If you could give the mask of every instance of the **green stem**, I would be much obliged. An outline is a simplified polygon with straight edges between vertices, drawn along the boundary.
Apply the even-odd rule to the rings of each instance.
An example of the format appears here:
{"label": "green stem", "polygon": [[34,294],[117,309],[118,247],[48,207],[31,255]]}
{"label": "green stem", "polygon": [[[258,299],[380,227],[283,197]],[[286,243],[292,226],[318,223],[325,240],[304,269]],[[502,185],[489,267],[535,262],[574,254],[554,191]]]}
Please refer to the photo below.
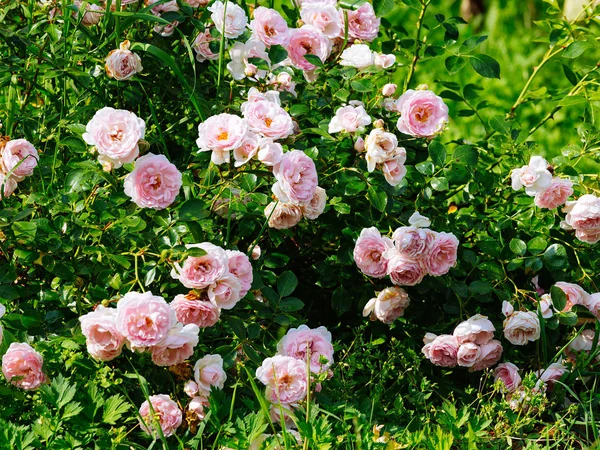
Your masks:
{"label": "green stem", "polygon": [[431,0],[426,0],[422,2],[422,9],[421,9],[417,24],[417,31],[415,47],[415,52],[404,87],[404,91],[407,90],[414,75],[416,68],[417,63],[420,58],[419,53],[422,44],[421,39],[421,32],[425,15],[426,10]]}

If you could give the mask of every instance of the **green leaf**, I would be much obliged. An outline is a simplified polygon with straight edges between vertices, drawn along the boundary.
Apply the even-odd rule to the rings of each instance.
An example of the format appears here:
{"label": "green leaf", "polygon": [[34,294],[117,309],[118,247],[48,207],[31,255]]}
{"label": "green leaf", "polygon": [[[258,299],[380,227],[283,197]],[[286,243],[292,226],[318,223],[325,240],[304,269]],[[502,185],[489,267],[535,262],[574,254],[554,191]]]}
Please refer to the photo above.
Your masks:
{"label": "green leaf", "polygon": [[523,256],[526,252],[527,248],[527,246],[525,242],[519,239],[514,238],[510,241],[509,246],[510,250],[514,253],[519,256]]}
{"label": "green leaf", "polygon": [[283,61],[287,58],[288,54],[287,50],[282,46],[280,45],[273,45],[270,49],[268,54],[270,60],[273,65],[277,64]]}
{"label": "green leaf", "polygon": [[304,54],[304,59],[308,61],[311,64],[317,67],[323,67],[323,62],[317,55],[311,54],[306,54],[305,56]]}
{"label": "green leaf", "polygon": [[470,292],[474,295],[483,295],[487,294],[491,292],[493,288],[492,284],[487,281],[481,280],[477,280],[472,282],[469,286],[469,288]]}
{"label": "green leaf", "polygon": [[500,78],[500,66],[498,62],[493,58],[487,55],[483,54],[479,54],[477,55],[472,55],[469,61],[474,70],[479,74],[484,77],[489,78]]}
{"label": "green leaf", "polygon": [[85,153],[87,150],[86,144],[80,139],[78,137],[70,136],[60,141],[60,145],[68,147],[71,150],[77,153]]}
{"label": "green leaf", "polygon": [[382,190],[378,190],[373,186],[369,186],[367,193],[370,202],[372,206],[376,209],[381,212],[385,211],[387,204],[387,196],[386,192]]}
{"label": "green leaf", "polygon": [[187,249],[186,249],[185,253],[187,256],[196,257],[201,257],[207,254],[206,250],[196,247],[192,247]]}
{"label": "green leaf", "polygon": [[359,80],[352,80],[351,85],[352,89],[358,92],[372,92],[375,88],[373,84],[370,80],[366,79],[363,79]]}
{"label": "green leaf", "polygon": [[567,302],[567,296],[563,290],[556,286],[552,286],[550,291],[551,295],[552,303],[554,307],[557,311],[561,311],[565,309]]}
{"label": "green leaf", "polygon": [[460,53],[467,53],[475,49],[481,45],[482,43],[486,41],[488,37],[486,36],[472,36],[465,40],[459,49]]}
{"label": "green leaf", "polygon": [[543,237],[539,236],[537,236],[529,241],[527,244],[527,247],[529,251],[532,255],[536,255],[541,253],[545,250],[547,246],[547,242]]}
{"label": "green leaf", "polygon": [[456,148],[453,153],[453,158],[456,163],[472,167],[476,165],[478,160],[478,153],[476,148],[468,145],[463,145]]}
{"label": "green leaf", "polygon": [[548,269],[553,270],[559,270],[564,269],[568,267],[568,262],[567,253],[565,247],[561,244],[552,244],[547,248],[542,257],[545,265]]}
{"label": "green leaf", "polygon": [[495,116],[490,119],[489,124],[492,129],[497,132],[503,135],[510,135],[510,126],[508,122],[504,118],[504,116]]}
{"label": "green leaf", "polygon": [[449,184],[447,178],[443,177],[436,177],[438,178],[433,178],[431,181],[431,185],[434,190],[439,191],[445,191],[449,189]]}
{"label": "green leaf", "polygon": [[573,326],[577,324],[578,318],[577,314],[571,311],[567,312],[557,314],[560,323],[564,325],[571,326]]}
{"label": "green leaf", "polygon": [[257,69],[262,70],[269,70],[269,63],[265,60],[261,58],[255,57],[250,57],[249,59],[248,57],[249,64],[250,63],[257,67]]}
{"label": "green leaf", "polygon": [[130,408],[130,406],[122,395],[117,394],[110,397],[105,401],[103,410],[102,419],[103,423],[111,425],[116,425],[119,420]]}
{"label": "green leaf", "polygon": [[446,157],[447,153],[444,145],[438,141],[434,139],[430,144],[428,149],[429,155],[435,166],[441,167],[445,165]]}
{"label": "green leaf", "polygon": [[460,56],[456,56],[452,55],[445,59],[445,66],[449,74],[453,75],[459,72],[465,66],[467,62],[465,57]]}
{"label": "green leaf", "polygon": [[573,59],[578,57],[584,53],[587,49],[591,47],[590,43],[586,41],[577,41],[572,44],[566,49],[562,55],[563,58]]}
{"label": "green leaf", "polygon": [[293,297],[287,297],[282,300],[279,304],[280,309],[285,312],[293,312],[301,310],[304,306],[304,302],[297,298]]}
{"label": "green leaf", "polygon": [[37,224],[34,222],[16,222],[12,224],[12,229],[16,238],[21,240],[28,241],[32,241],[35,239],[37,231]]}
{"label": "green leaf", "polygon": [[382,17],[387,15],[393,10],[394,6],[394,0],[373,0],[373,6],[375,13],[377,17]]}
{"label": "green leaf", "polygon": [[179,220],[184,221],[195,221],[203,219],[209,216],[209,212],[206,208],[206,206],[204,202],[198,199],[191,199],[184,202],[181,206],[179,210]]}
{"label": "green leaf", "polygon": [[290,271],[287,271],[282,273],[279,277],[277,281],[277,290],[279,294],[282,298],[290,295],[296,288],[298,284],[298,280],[294,273]]}
{"label": "green leaf", "polygon": [[432,162],[428,161],[424,161],[419,163],[415,165],[415,167],[418,171],[424,175],[430,176],[434,174],[435,170],[434,165]]}

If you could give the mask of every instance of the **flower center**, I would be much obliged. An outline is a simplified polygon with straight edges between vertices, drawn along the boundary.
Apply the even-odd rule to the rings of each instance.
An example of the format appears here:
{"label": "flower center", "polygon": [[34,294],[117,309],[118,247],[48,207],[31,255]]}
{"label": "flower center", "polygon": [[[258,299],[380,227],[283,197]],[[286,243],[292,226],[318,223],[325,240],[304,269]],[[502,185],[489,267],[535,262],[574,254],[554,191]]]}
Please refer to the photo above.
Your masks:
{"label": "flower center", "polygon": [[426,123],[430,116],[430,112],[429,108],[420,108],[420,109],[416,111],[415,116],[416,120],[422,123]]}
{"label": "flower center", "polygon": [[227,131],[223,131],[217,136],[217,140],[227,140],[228,138],[228,133]]}
{"label": "flower center", "polygon": [[272,119],[267,117],[265,120],[265,123],[267,127],[270,127],[273,121]]}
{"label": "flower center", "polygon": [[121,130],[116,126],[115,126],[110,133],[110,136],[113,141],[118,140],[120,141],[122,139],[123,135],[123,131]]}

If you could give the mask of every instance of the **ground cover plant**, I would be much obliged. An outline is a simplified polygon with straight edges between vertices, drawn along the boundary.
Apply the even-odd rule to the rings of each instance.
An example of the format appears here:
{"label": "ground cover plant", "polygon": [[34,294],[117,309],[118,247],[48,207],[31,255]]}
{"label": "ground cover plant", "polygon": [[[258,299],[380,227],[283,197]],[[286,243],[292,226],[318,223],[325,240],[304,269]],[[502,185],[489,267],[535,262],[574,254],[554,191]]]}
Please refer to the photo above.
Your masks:
{"label": "ground cover plant", "polygon": [[562,2],[549,0],[515,4],[490,0],[483,15],[437,0],[247,2],[188,0],[16,0],[0,2],[0,350],[3,378],[0,388],[0,449],[100,449],[359,449],[594,448],[598,441],[600,295],[595,276],[599,266],[600,204],[597,164],[600,142],[598,11],[590,4],[566,18]]}

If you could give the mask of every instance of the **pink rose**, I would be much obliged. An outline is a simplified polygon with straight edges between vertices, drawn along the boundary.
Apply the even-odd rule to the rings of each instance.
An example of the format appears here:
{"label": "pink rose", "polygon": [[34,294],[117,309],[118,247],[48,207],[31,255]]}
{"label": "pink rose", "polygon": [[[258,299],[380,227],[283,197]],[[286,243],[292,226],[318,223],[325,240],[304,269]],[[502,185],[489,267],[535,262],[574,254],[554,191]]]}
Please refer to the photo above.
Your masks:
{"label": "pink rose", "polygon": [[480,346],[480,352],[478,357],[474,364],[470,370],[473,371],[477,371],[492,367],[499,361],[501,357],[503,352],[503,348],[499,340],[492,340]]}
{"label": "pink rose", "polygon": [[552,317],[553,315],[553,306],[550,294],[545,294],[541,296],[540,300],[535,303],[539,304],[539,309],[541,313],[543,318],[547,319]]}
{"label": "pink rose", "polygon": [[374,57],[374,62],[375,66],[385,69],[392,67],[395,63],[396,59],[395,55],[391,54],[380,54],[376,53]]}
{"label": "pink rose", "polygon": [[243,140],[241,145],[235,149],[233,153],[235,161],[234,166],[239,167],[246,163],[256,156],[259,150],[259,136],[254,133],[249,131]]}
{"label": "pink rose", "polygon": [[271,202],[265,208],[264,213],[268,220],[269,227],[274,228],[279,230],[291,228],[298,224],[302,217],[302,210],[300,206],[291,203]]}
{"label": "pink rose", "polygon": [[537,313],[529,311],[516,311],[509,315],[504,321],[504,335],[508,341],[515,345],[525,345],[540,338],[540,325]]}
{"label": "pink rose", "polygon": [[229,272],[228,267],[229,262],[226,252],[222,248],[207,242],[197,244],[188,244],[185,248],[199,248],[205,251],[205,255],[197,257],[192,256],[188,256],[184,262],[182,267],[175,263],[171,275],[174,279],[178,279],[185,287],[192,289],[203,289],[208,287],[214,283],[219,279],[226,276]]}
{"label": "pink rose", "polygon": [[426,257],[435,238],[436,234],[432,230],[410,226],[408,227],[400,227],[395,230],[392,236],[392,240],[397,251],[413,258],[422,259]]}
{"label": "pink rose", "polygon": [[286,91],[296,96],[295,88],[296,84],[293,80],[292,76],[287,72],[282,71],[275,75],[271,75],[269,81],[269,85],[273,86],[273,88],[279,91]]}
{"label": "pink rose", "polygon": [[225,250],[229,260],[228,266],[230,272],[240,281],[241,289],[239,294],[241,299],[246,295],[250,288],[253,280],[253,272],[251,263],[247,255],[239,251],[231,250]]}
{"label": "pink rose", "polygon": [[229,151],[241,146],[247,133],[248,127],[246,121],[239,117],[234,115],[224,113],[218,115],[212,116],[200,124],[198,127],[199,136],[196,142],[201,151]]}
{"label": "pink rose", "polygon": [[86,338],[87,350],[93,358],[104,361],[112,360],[121,354],[123,344],[125,343],[125,337],[117,330],[116,321],[116,309],[98,305],[95,310],[79,318],[83,334]]}
{"label": "pink rose", "polygon": [[283,202],[302,203],[310,202],[314,196],[318,183],[318,177],[314,161],[303,152],[299,150],[293,150],[284,154],[282,160],[274,168],[273,173],[277,181],[272,188],[274,194]]}
{"label": "pink rose", "polygon": [[192,47],[196,53],[196,58],[199,62],[203,62],[207,60],[218,60],[219,56],[219,53],[214,53],[210,48],[210,43],[213,41],[218,41],[218,38],[213,37],[210,32],[210,29],[207,27],[204,31],[198,34],[194,40]]}
{"label": "pink rose", "polygon": [[490,341],[494,336],[495,328],[491,321],[485,316],[478,314],[462,322],[456,327],[453,333],[459,343],[462,344],[468,342],[473,342],[479,345],[482,345]]}
{"label": "pink rose", "polygon": [[270,358],[266,358],[256,372],[256,376],[267,388],[266,395],[268,400],[273,403],[292,404],[303,400],[306,396],[308,387],[306,362],[289,356],[276,355]]}
{"label": "pink rose", "polygon": [[156,345],[164,338],[175,324],[176,320],[175,312],[171,309],[167,303],[162,297],[152,295],[150,291],[143,293],[133,292],[129,292],[122,297],[117,304],[116,326],[119,333],[128,340],[128,344],[133,348],[143,348]]}
{"label": "pink rose", "polygon": [[589,298],[590,294],[586,292],[583,288],[576,284],[564,282],[558,282],[554,285],[562,290],[565,294],[567,298],[567,302],[565,307],[562,312],[566,312],[571,310],[574,305],[585,305]]}
{"label": "pink rose", "polygon": [[460,344],[459,348],[457,352],[457,364],[462,367],[472,367],[480,357],[481,349],[479,345],[473,342],[465,342]]}
{"label": "pink rose", "polygon": [[398,148],[396,152],[396,156],[384,162],[382,166],[382,170],[385,178],[388,183],[392,186],[396,186],[401,183],[407,172],[404,162],[406,161],[406,153],[404,148]]}
{"label": "pink rose", "polygon": [[188,380],[184,385],[184,392],[190,397],[195,397],[198,393],[198,386],[196,382],[192,380]]}
{"label": "pink rose", "polygon": [[600,228],[600,198],[590,194],[585,194],[576,201],[572,202],[567,202],[564,210],[567,214],[565,220],[566,224],[577,230],[593,231],[597,233]]}
{"label": "pink rose", "polygon": [[383,278],[387,274],[388,262],[384,255],[387,250],[391,249],[393,245],[391,239],[382,236],[375,226],[370,228],[363,229],[356,243],[354,250],[354,259],[359,269],[366,275],[377,278]]}
{"label": "pink rose", "polygon": [[397,107],[401,115],[398,121],[397,126],[398,130],[403,133],[412,136],[422,138],[431,138],[443,131],[448,121],[448,108],[441,97],[428,90],[420,90],[416,91],[411,89],[405,92],[397,101]]}
{"label": "pink rose", "polygon": [[280,139],[284,139],[293,133],[293,123],[291,118],[287,112],[274,102],[266,101],[250,102],[244,109],[243,114],[251,130],[265,137],[270,138],[275,140]]}
{"label": "pink rose", "polygon": [[594,316],[600,320],[600,293],[594,293],[585,298],[584,303],[583,303]]}
{"label": "pink rose", "polygon": [[361,5],[356,11],[348,10],[348,34],[353,38],[363,40],[369,42],[375,39],[378,35],[380,23],[380,19],[376,17],[373,7],[370,3],[366,2]]}
{"label": "pink rose", "polygon": [[270,65],[270,60],[264,44],[260,40],[251,39],[243,43],[237,41],[229,51],[231,60],[227,65],[227,68],[230,72],[235,80],[241,80],[247,77],[254,79],[260,79],[265,77],[267,73],[267,69],[259,69],[253,64],[249,62],[250,58],[260,58]]}
{"label": "pink rose", "polygon": [[535,205],[541,208],[554,209],[566,203],[567,199],[573,194],[572,182],[570,180],[558,178],[553,178],[549,187],[535,195]]}
{"label": "pink rose", "polygon": [[528,165],[511,171],[512,188],[515,190],[525,187],[527,196],[537,196],[537,194],[549,188],[552,182],[552,175],[548,169],[549,164],[545,159],[540,156],[532,156]]}
{"label": "pink rose", "polygon": [[395,287],[385,288],[379,293],[376,298],[371,299],[363,309],[363,316],[370,316],[371,320],[379,320],[383,323],[390,324],[398,318],[403,316],[405,309],[410,305],[410,300],[407,293],[401,288],[394,286]]}
{"label": "pink rose", "polygon": [[190,401],[188,405],[188,410],[194,413],[199,420],[203,420],[206,416],[206,412],[209,408],[210,404],[208,398],[200,396],[194,396]]}
{"label": "pink rose", "polygon": [[365,142],[363,138],[362,137],[358,137],[355,142],[354,145],[354,149],[359,153],[363,152],[365,149]]}
{"label": "pink rose", "polygon": [[211,18],[217,30],[229,39],[235,39],[243,34],[247,26],[248,20],[243,9],[238,5],[229,1],[226,7],[220,0],[216,0],[213,4],[206,9],[212,13]]}
{"label": "pink rose", "polygon": [[582,333],[572,340],[568,347],[571,351],[575,352],[579,352],[584,351],[589,352],[593,347],[595,336],[594,330],[586,329]]}
{"label": "pink rose", "polygon": [[219,308],[228,310],[233,308],[241,298],[240,291],[241,293],[242,287],[240,281],[235,275],[228,273],[227,275],[217,280],[208,287],[207,294],[211,302]]}
{"label": "pink rose", "polygon": [[590,230],[579,230],[574,231],[576,236],[580,241],[592,244],[597,243],[600,239],[600,229]]}
{"label": "pink rose", "polygon": [[308,25],[305,25],[300,28],[290,30],[288,43],[286,48],[290,59],[294,67],[306,71],[312,71],[316,69],[316,66],[307,61],[303,56],[310,54],[317,56],[323,63],[329,57],[331,50],[331,41],[318,30]]}
{"label": "pink rose", "polygon": [[305,24],[312,26],[319,31],[325,36],[330,39],[334,39],[344,35],[343,14],[333,5],[319,2],[321,3],[311,3],[303,4],[300,11],[300,17]]}
{"label": "pink rose", "polygon": [[257,159],[261,162],[267,166],[275,166],[282,160],[283,156],[283,147],[278,143],[273,142],[273,140],[268,138],[261,138],[258,142],[259,149],[257,155]]}
{"label": "pink rose", "polygon": [[39,157],[38,152],[32,144],[24,139],[15,139],[7,142],[4,148],[0,149],[0,171],[6,176],[12,171],[10,177],[16,182],[21,181],[26,177],[32,175],[34,170],[38,163]]}
{"label": "pink rose", "polygon": [[564,374],[568,372],[567,368],[563,365],[559,363],[552,363],[545,370],[541,369],[535,372],[539,379],[538,384],[541,380],[546,385],[549,391],[551,391],[556,383],[562,376]]}
{"label": "pink rose", "polygon": [[0,171],[0,199],[7,198],[13,194],[16,189],[18,184],[16,179],[11,176],[7,177],[5,174]]}
{"label": "pink rose", "polygon": [[113,78],[119,81],[130,79],[132,77],[143,70],[140,57],[136,54],[129,50],[130,45],[129,41],[125,40],[120,44],[120,48],[115,50],[110,51],[105,61],[105,68],[108,77]]}
{"label": "pink rose", "polygon": [[459,345],[454,336],[450,335],[439,335],[429,343],[426,344],[428,347],[426,351],[424,350],[424,354],[428,355],[428,357],[433,364],[443,367],[455,367],[457,364],[457,356]]}
{"label": "pink rose", "polygon": [[143,208],[163,209],[171,205],[174,201],[182,185],[182,175],[172,163],[170,163],[164,155],[155,155],[150,153],[137,159],[134,169],[124,180],[124,190],[126,195],[130,197],[134,203]]}
{"label": "pink rose", "polygon": [[510,363],[502,363],[497,366],[493,373],[495,381],[500,380],[503,384],[503,391],[509,393],[514,392],[518,387],[521,383],[521,378],[518,373],[519,369],[515,364],[508,362]]}
{"label": "pink rose", "polygon": [[328,129],[329,133],[346,132],[350,133],[364,130],[364,126],[371,124],[371,119],[362,105],[356,106],[349,105],[337,109],[336,114],[330,121]]}
{"label": "pink rose", "polygon": [[384,255],[388,260],[387,273],[394,284],[402,286],[413,286],[421,282],[426,274],[426,268],[421,261],[400,253],[393,249]]}
{"label": "pink rose", "polygon": [[145,122],[133,113],[125,110],[117,110],[109,107],[105,107],[96,112],[94,116],[86,126],[86,131],[82,137],[86,143],[96,147],[99,154],[98,159],[106,169],[119,168],[125,163],[131,163],[139,156],[138,142],[145,136]]}
{"label": "pink rose", "polygon": [[12,342],[2,358],[2,371],[8,382],[19,388],[26,390],[35,390],[48,380],[43,371],[43,358],[41,354],[36,351],[27,343],[20,343]]}
{"label": "pink rose", "polygon": [[397,89],[397,85],[388,83],[389,84],[384,85],[382,89],[382,95],[389,97],[393,96]]}
{"label": "pink rose", "polygon": [[225,372],[223,369],[223,360],[221,356],[217,354],[209,354],[198,360],[194,366],[194,379],[198,386],[198,391],[203,395],[208,396],[212,387],[223,389],[227,377]]}
{"label": "pink rose", "polygon": [[187,359],[192,356],[195,347],[198,343],[199,327],[193,324],[185,325],[178,323],[168,332],[167,336],[151,349],[152,359],[155,364],[159,366],[170,366],[182,363]]}
{"label": "pink rose", "polygon": [[252,30],[254,36],[268,46],[279,45],[285,46],[288,38],[288,27],[287,23],[280,13],[273,9],[260,6],[254,10],[254,19],[250,23],[250,27]]}
{"label": "pink rose", "polygon": [[368,171],[371,172],[375,169],[376,164],[381,164],[393,158],[398,154],[402,154],[402,151],[406,152],[402,147],[398,147],[397,137],[393,133],[386,132],[379,128],[375,128],[370,132],[365,141],[366,158]]}
{"label": "pink rose", "polygon": [[[158,438],[157,422],[160,427],[164,436],[168,437],[174,434],[177,429],[182,423],[183,417],[182,413],[178,406],[168,395],[161,394],[155,395],[149,397],[150,404],[146,400],[141,406],[139,410],[140,420],[140,428],[153,437]],[[152,411],[150,408],[151,403]]]}
{"label": "pink rose", "polygon": [[450,269],[455,266],[457,259],[457,253],[459,242],[457,238],[451,233],[439,232],[431,245],[430,251],[425,261],[427,269],[430,275],[439,276],[446,274]]}
{"label": "pink rose", "polygon": [[[333,355],[334,351],[331,341],[331,333],[323,326],[311,330],[307,325],[302,325],[297,328],[290,329],[284,337],[279,342],[277,347],[278,353],[284,356],[289,356],[301,360],[306,363],[308,357],[310,360],[310,369],[312,373],[321,373],[327,371],[334,361]],[[322,358],[326,360],[326,363],[321,363]]]}
{"label": "pink rose", "polygon": [[[81,24],[85,26],[90,26],[98,24],[100,20],[103,16],[105,10],[102,6],[91,3],[88,3],[81,20]],[[74,3],[80,11],[83,3],[83,0],[75,0]]]}
{"label": "pink rose", "polygon": [[302,203],[300,206],[304,217],[310,220],[315,220],[322,214],[324,210],[326,205],[327,197],[325,189],[317,186],[315,193],[310,201],[306,203]]}
{"label": "pink rose", "polygon": [[262,252],[260,246],[258,245],[256,245],[252,248],[251,257],[254,260],[258,260],[260,257]]}

